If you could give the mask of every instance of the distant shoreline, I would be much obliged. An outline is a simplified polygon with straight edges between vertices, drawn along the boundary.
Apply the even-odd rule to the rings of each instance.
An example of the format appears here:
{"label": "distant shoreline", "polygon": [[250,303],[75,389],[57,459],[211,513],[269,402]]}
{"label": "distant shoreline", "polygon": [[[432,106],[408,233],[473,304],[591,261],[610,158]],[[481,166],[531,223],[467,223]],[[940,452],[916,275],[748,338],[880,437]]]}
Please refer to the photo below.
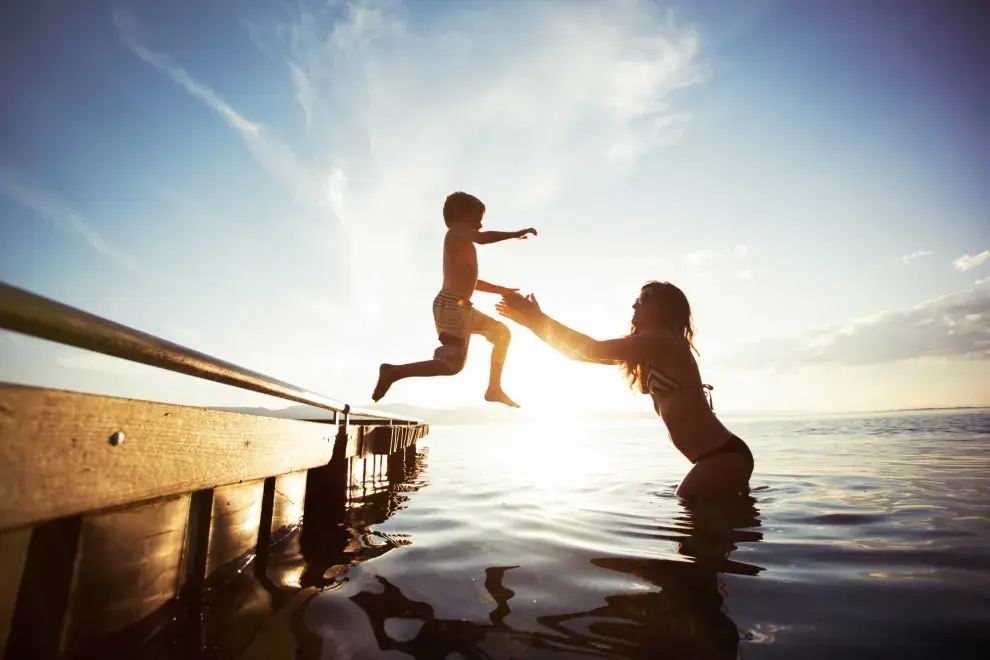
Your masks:
{"label": "distant shoreline", "polygon": [[[892,409],[886,409],[871,411],[877,413],[896,412],[918,412],[941,411],[968,410],[990,410],[990,405],[984,406],[959,406],[937,407],[904,408]],[[863,412],[867,411],[859,411]]]}
{"label": "distant shoreline", "polygon": [[[485,423],[547,422],[556,418],[563,422],[570,420],[643,420],[656,418],[652,410],[627,411],[617,410],[592,411],[585,409],[570,411],[554,411],[543,414],[525,409],[517,411],[491,407],[430,408],[404,404],[392,404],[369,407],[377,412],[421,418],[428,424],[443,425],[459,425]],[[792,418],[923,413],[956,412],[990,410],[990,406],[952,406],[948,407],[927,407],[869,410],[831,411],[821,410],[808,410],[718,411],[720,417],[754,419],[787,417]],[[233,406],[215,408],[222,411],[295,419],[328,419],[333,416],[331,412],[303,405],[292,405],[282,408],[248,407]]]}

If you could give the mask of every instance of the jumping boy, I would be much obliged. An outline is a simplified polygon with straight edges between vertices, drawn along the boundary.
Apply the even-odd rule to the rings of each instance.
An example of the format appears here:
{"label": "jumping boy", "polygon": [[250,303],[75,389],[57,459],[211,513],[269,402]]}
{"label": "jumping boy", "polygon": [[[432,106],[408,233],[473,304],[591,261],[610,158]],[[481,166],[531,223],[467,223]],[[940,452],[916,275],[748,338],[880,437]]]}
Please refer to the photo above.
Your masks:
{"label": "jumping boy", "polygon": [[441,346],[435,350],[433,360],[400,365],[381,364],[379,378],[372,397],[377,403],[393,384],[403,378],[457,375],[463,368],[466,361],[470,334],[482,334],[492,345],[490,378],[484,399],[514,407],[520,407],[502,390],[501,376],[510,340],[510,332],[504,324],[476,310],[471,303],[471,296],[476,291],[503,295],[517,290],[488,283],[478,279],[478,264],[475,244],[484,245],[511,239],[525,239],[530,234],[537,235],[536,229],[530,228],[514,232],[480,231],[486,207],[478,198],[464,192],[454,192],[447,197],[443,209],[444,221],[448,228],[443,246],[443,288],[433,301],[433,314]]}

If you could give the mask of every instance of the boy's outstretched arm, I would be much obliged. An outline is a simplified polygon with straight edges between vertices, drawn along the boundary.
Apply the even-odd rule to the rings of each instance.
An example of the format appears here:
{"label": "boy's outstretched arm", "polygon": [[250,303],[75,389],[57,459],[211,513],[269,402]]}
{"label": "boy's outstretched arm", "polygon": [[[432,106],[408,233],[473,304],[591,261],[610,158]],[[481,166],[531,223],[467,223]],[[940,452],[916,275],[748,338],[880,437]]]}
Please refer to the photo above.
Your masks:
{"label": "boy's outstretched arm", "polygon": [[518,292],[519,288],[509,288],[489,283],[479,279],[476,283],[475,287],[475,291],[486,293],[492,293],[505,296],[510,293]]}
{"label": "boy's outstretched arm", "polygon": [[534,227],[512,232],[500,231],[482,231],[460,227],[456,227],[450,230],[450,231],[459,237],[477,244],[481,245],[494,243],[512,239],[525,239],[529,234],[538,235]]}

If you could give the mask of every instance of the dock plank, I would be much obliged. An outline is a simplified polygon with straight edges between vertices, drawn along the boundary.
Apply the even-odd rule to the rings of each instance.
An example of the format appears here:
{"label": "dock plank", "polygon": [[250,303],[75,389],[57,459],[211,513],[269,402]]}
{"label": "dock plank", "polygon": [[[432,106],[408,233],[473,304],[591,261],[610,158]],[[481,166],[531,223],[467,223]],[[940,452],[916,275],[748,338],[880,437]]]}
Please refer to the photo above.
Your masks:
{"label": "dock plank", "polygon": [[4,657],[4,651],[9,636],[12,619],[31,536],[31,528],[23,528],[5,533],[0,533],[0,660]]}
{"label": "dock plank", "polygon": [[[0,531],[65,516],[303,470],[328,463],[332,456],[336,426],[120,398],[0,384],[0,527]],[[124,441],[114,446],[110,441],[111,435],[122,432]]]}
{"label": "dock plank", "polygon": [[178,594],[180,566],[189,512],[190,495],[182,495],[84,517],[75,564],[73,586],[69,599],[64,647],[73,653],[108,635],[135,625],[165,607]]}

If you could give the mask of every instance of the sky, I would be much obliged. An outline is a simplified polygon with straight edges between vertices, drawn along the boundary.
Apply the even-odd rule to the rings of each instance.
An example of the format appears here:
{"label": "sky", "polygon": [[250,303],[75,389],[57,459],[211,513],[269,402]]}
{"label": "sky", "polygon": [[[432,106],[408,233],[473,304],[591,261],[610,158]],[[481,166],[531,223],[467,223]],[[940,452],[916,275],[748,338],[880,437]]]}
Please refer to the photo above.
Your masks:
{"label": "sky", "polygon": [[[693,305],[703,379],[715,387],[716,410],[876,410],[908,407],[990,405],[990,81],[990,32],[973,2],[860,0],[716,2],[367,0],[306,2],[192,0],[76,3],[38,0],[0,6],[6,36],[0,44],[0,280],[357,406],[369,403],[379,363],[428,360],[437,344],[430,305],[441,284],[442,201],[462,189],[486,201],[488,229],[538,228],[539,237],[478,247],[482,279],[537,294],[545,312],[581,331],[603,339],[625,334],[640,284],[656,278],[682,287]],[[1,333],[0,381],[197,405],[253,405],[261,396],[48,342]],[[649,409],[649,398],[633,396],[614,368],[568,362],[510,322],[513,335],[504,378],[505,390],[525,407],[548,411]],[[467,369],[453,378],[402,381],[384,402],[448,408],[483,404],[490,348],[481,338],[472,341]],[[478,293],[477,308],[493,315],[497,297]]]}

